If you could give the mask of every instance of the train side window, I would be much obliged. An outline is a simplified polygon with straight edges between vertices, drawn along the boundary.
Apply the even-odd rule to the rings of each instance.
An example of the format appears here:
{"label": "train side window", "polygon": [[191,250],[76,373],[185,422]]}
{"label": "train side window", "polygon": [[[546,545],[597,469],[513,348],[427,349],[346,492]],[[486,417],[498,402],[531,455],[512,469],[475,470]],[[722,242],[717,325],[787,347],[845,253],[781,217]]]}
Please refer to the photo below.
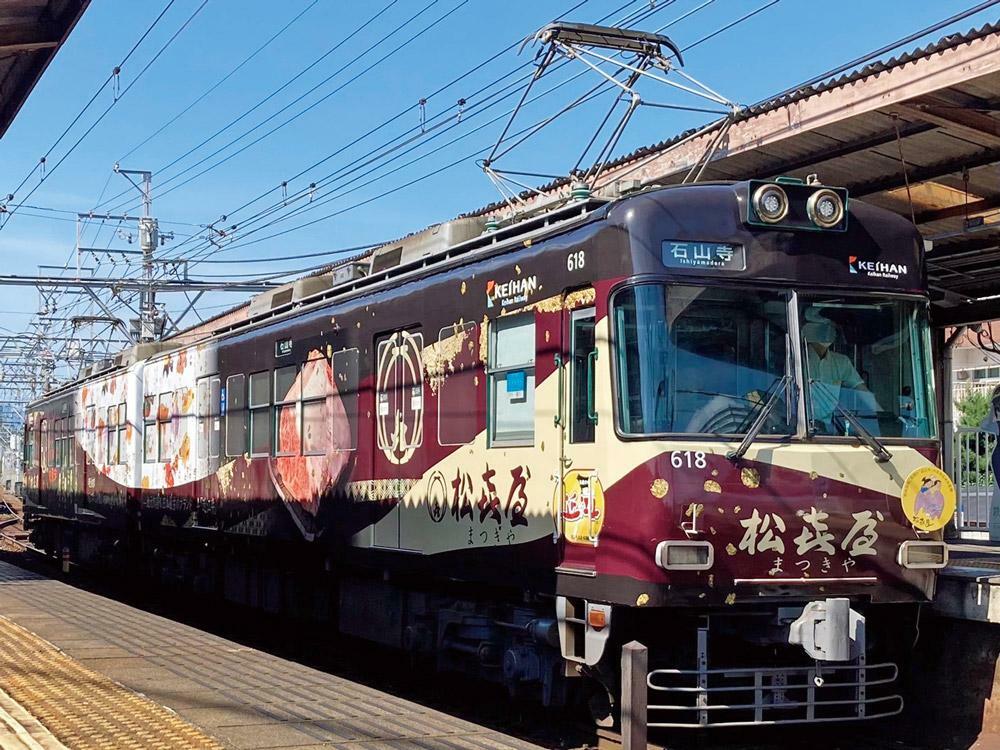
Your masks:
{"label": "train side window", "polygon": [[105,463],[109,465],[118,463],[118,409],[116,404],[108,407],[107,411],[106,430],[106,446]]}
{"label": "train side window", "polygon": [[357,449],[357,443],[359,372],[359,349],[353,348],[335,352],[332,358],[332,371],[335,395],[339,396],[343,410],[342,414],[334,399],[331,418],[332,424],[333,451],[348,451]]}
{"label": "train side window", "polygon": [[208,457],[210,435],[212,420],[209,405],[209,380],[205,378],[198,381],[196,385],[196,409],[197,431],[197,448],[196,453],[198,461],[205,461]]}
{"label": "train side window", "polygon": [[194,416],[195,392],[190,388],[182,388],[174,391],[174,411],[172,415],[173,451],[183,461],[189,460],[192,442],[194,438],[195,414]]}
{"label": "train side window", "polygon": [[270,454],[271,447],[270,402],[271,378],[270,372],[265,371],[251,374],[249,378],[250,436],[250,456],[265,456]]}
{"label": "train side window", "polygon": [[273,436],[274,456],[286,456],[299,455],[301,448],[299,408],[299,401],[301,393],[301,381],[298,376],[298,365],[291,365],[274,370],[274,417]]}
{"label": "train side window", "polygon": [[[126,438],[128,426],[127,413],[127,407],[125,403],[119,403],[117,407],[118,413],[118,463],[125,464],[129,462],[126,453]],[[71,457],[70,462],[72,465],[72,442],[70,442]]]}
{"label": "train side window", "polygon": [[209,394],[210,398],[209,407],[209,419],[210,423],[209,436],[209,458],[218,458],[220,454],[221,430],[221,418],[220,414],[221,398],[221,382],[219,377],[212,377],[210,383]]}
{"label": "train side window", "polygon": [[172,422],[175,411],[174,392],[167,392],[159,395],[159,403],[156,416],[159,446],[158,457],[159,462],[165,462],[170,461],[174,452]]}
{"label": "train side window", "polygon": [[49,444],[48,419],[42,419],[40,427],[40,443],[41,465],[43,469],[48,467],[51,462],[51,456],[49,452]]}
{"label": "train side window", "polygon": [[227,403],[226,410],[226,456],[242,456],[247,452],[246,401],[246,377],[241,374],[227,377],[226,388]]}
{"label": "train side window", "polygon": [[572,311],[570,322],[570,443],[594,443],[595,435],[596,413],[594,408],[596,364],[595,310],[591,308]]}
{"label": "train side window", "polygon": [[439,333],[438,352],[434,361],[425,363],[432,387],[437,389],[438,417],[438,440],[440,445],[462,445],[472,443],[478,433],[476,370],[478,364],[476,353],[477,343],[475,335],[476,323],[469,322],[443,327]]}
{"label": "train side window", "polygon": [[523,315],[505,316],[490,322],[489,351],[487,371],[490,396],[489,411],[489,444],[499,446],[531,446],[534,440],[535,338],[535,323],[533,313]]}
{"label": "train side window", "polygon": [[[156,397],[152,395],[144,397],[143,410],[144,414],[143,447],[144,462],[149,463],[156,463],[158,452],[156,415]],[[87,417],[91,425],[94,423],[92,415]]]}
{"label": "train side window", "polygon": [[331,446],[331,427],[326,418],[328,405],[333,403],[330,364],[320,353],[315,353],[304,365],[302,371],[301,405],[302,435],[302,455],[325,455]]}
{"label": "train side window", "polygon": [[83,419],[82,414],[78,413],[72,417],[72,430],[70,440],[70,460],[71,466],[77,466],[77,447],[81,437]]}

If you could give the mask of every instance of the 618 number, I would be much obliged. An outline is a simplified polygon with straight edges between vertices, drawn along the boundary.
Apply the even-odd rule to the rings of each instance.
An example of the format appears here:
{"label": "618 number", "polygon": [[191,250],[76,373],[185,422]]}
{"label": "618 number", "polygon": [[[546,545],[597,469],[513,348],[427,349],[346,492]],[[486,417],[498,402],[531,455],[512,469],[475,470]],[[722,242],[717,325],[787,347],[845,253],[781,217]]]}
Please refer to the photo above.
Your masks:
{"label": "618 number", "polygon": [[673,451],[670,455],[670,462],[672,467],[676,469],[685,468],[697,468],[701,469],[706,468],[707,464],[705,452],[699,451]]}

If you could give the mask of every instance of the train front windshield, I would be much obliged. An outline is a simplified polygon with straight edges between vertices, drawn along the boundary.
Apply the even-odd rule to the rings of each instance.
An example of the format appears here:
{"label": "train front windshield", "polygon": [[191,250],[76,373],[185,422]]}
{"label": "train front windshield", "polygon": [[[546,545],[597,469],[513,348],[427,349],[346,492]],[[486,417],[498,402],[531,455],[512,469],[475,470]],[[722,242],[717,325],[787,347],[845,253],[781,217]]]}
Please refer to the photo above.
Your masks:
{"label": "train front windshield", "polygon": [[[768,413],[759,433],[762,437],[795,435],[798,427],[798,398],[803,397],[810,436],[855,436],[860,424],[875,436],[887,438],[934,438],[936,425],[925,305],[911,300],[800,293],[794,301],[790,292],[680,285],[642,284],[619,291],[613,302],[618,393],[617,413],[620,431],[625,435],[704,434],[736,437],[745,433],[764,408]],[[801,345],[791,346],[791,316],[796,315]],[[795,367],[794,349],[800,351],[801,367]]]}

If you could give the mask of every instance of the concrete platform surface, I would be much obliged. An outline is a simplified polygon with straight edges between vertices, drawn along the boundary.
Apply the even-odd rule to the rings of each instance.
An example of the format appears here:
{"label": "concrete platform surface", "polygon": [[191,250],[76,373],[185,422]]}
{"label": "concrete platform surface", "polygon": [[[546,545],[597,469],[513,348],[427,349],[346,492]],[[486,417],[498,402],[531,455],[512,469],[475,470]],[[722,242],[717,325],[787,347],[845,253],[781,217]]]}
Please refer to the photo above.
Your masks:
{"label": "concrete platform surface", "polygon": [[[63,689],[32,699],[32,682],[12,696],[68,747],[128,747],[119,743],[130,734],[129,716],[142,709],[145,722],[165,721],[158,710],[177,721],[173,729],[186,739],[137,745],[143,747],[219,747],[251,750],[324,748],[406,750],[469,749],[530,750],[538,746],[361,684],[271,655],[0,561],[0,652],[21,649],[20,658],[9,657],[8,673],[0,657],[0,681],[8,691],[11,676],[27,679],[46,669],[38,655],[56,663],[47,669],[60,675],[66,690],[71,681],[81,703],[97,717],[105,716],[87,700],[99,698],[118,704],[113,716],[92,721],[88,731],[103,736],[87,745],[67,736],[74,719],[62,727],[50,714],[58,712]],[[74,720],[83,723],[85,710]],[[117,686],[121,694],[106,693]]]}

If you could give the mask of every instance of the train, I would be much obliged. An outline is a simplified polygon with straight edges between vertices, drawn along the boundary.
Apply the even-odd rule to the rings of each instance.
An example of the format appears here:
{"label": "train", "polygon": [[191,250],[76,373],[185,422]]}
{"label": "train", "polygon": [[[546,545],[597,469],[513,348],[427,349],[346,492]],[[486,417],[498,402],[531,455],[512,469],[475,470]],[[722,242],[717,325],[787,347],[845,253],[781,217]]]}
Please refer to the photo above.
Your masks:
{"label": "train", "polygon": [[508,216],[470,215],[446,222],[253,298],[246,316],[199,337],[140,343],[30,403],[25,426],[26,521],[33,544],[55,556],[292,617],[325,620],[341,632],[394,647],[420,663],[504,684],[511,695],[553,706],[583,702],[599,724],[616,725],[623,714],[623,645],[644,649],[648,725],[674,730],[874,719],[902,711],[900,673],[948,553],[942,532],[954,512],[955,488],[942,470],[922,240],[910,221],[810,177],[638,187],[623,180],[598,193],[581,184],[534,210]]}

